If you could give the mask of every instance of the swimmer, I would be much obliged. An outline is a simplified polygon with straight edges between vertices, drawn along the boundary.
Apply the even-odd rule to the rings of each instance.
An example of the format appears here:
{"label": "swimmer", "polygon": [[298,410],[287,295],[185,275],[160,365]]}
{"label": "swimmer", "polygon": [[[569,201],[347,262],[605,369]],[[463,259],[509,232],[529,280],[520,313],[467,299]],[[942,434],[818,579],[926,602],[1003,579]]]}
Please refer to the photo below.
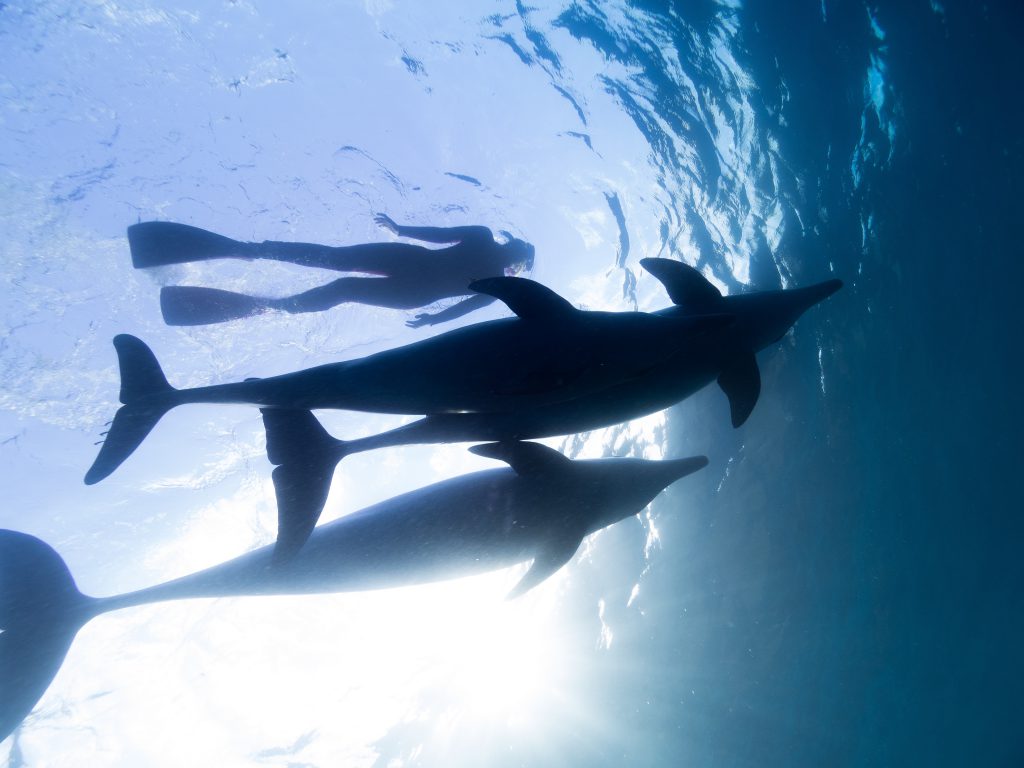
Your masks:
{"label": "swimmer", "polygon": [[490,229],[484,226],[428,227],[399,225],[385,214],[376,214],[375,223],[401,237],[448,246],[436,249],[403,242],[370,243],[335,247],[315,244],[272,241],[245,243],[187,225],[168,222],[143,222],[127,228],[134,267],[143,268],[223,258],[270,259],[299,265],[366,275],[343,277],[313,289],[283,298],[259,297],[198,286],[169,286],[161,289],[161,308],[166,324],[178,326],[217,323],[259,314],[271,309],[295,313],[323,311],[349,301],[394,309],[418,309],[447,298],[468,297],[440,311],[418,314],[406,324],[413,328],[449,321],[494,302],[494,296],[473,293],[467,286],[475,280],[503,275],[515,276],[532,270],[535,247],[502,231],[503,242],[495,239]]}

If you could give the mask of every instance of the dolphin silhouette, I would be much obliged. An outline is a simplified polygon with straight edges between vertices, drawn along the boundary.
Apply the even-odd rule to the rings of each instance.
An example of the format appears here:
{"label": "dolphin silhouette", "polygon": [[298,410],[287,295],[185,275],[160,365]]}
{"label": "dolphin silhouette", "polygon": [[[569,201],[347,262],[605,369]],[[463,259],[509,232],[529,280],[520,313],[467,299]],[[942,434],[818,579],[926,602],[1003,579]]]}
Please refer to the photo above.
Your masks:
{"label": "dolphin silhouette", "polygon": [[599,312],[579,310],[551,290],[526,278],[493,277],[471,283],[472,290],[500,298],[518,317],[473,324],[423,341],[354,360],[334,363],[274,377],[188,389],[171,388],[151,350],[138,338],[124,334],[114,338],[121,375],[120,406],[94,463],[85,475],[85,484],[97,483],[126,461],[167,410],[184,403],[240,403],[296,409],[342,409],[404,414],[430,414],[452,412],[515,412],[529,407],[561,402],[638,377],[670,359],[691,335],[728,324],[732,318],[722,314],[670,317],[637,312]]}
{"label": "dolphin silhouette", "polygon": [[573,557],[584,537],[641,511],[665,487],[708,464],[705,457],[658,461],[615,459],[572,461],[552,449],[533,443],[503,443],[474,446],[472,452],[505,461],[511,466],[458,476],[387,500],[317,528],[297,556],[284,563],[275,563],[273,547],[264,547],[205,570],[135,592],[101,599],[80,594],[65,563],[51,547],[29,534],[0,529],[0,731],[0,741],[8,736],[32,709],[58,671],[78,629],[96,616],[111,611],[156,602],[193,598],[326,593],[387,588],[438,581],[499,569],[532,559],[532,565],[508,597],[518,597],[554,573]]}
{"label": "dolphin silhouette", "polygon": [[438,413],[382,433],[345,441],[332,440],[330,452],[338,460],[347,455],[378,448],[412,444],[517,440],[559,436],[605,427],[653,413],[679,402],[715,380],[729,399],[732,426],[739,427],[747,420],[759,396],[761,385],[756,353],[780,340],[804,312],[842,288],[842,281],[834,279],[801,288],[723,296],[699,271],[679,261],[649,257],[639,262],[664,284],[675,306],[654,313],[663,317],[730,317],[733,321],[702,333],[685,335],[675,353],[640,376],[561,402],[524,408],[511,412]]}

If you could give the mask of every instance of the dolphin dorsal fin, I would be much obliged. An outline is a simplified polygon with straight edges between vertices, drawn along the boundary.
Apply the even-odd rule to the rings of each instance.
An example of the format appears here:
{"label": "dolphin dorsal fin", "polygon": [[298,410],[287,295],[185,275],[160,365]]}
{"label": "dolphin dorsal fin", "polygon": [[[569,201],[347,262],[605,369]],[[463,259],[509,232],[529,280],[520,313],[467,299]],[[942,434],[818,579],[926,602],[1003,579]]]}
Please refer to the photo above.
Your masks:
{"label": "dolphin dorsal fin", "polygon": [[470,283],[469,288],[476,292],[492,296],[502,301],[520,318],[529,320],[538,319],[561,319],[577,314],[578,310],[568,301],[550,289],[532,280],[524,278],[499,276],[481,279]]}
{"label": "dolphin dorsal fin", "polygon": [[581,544],[584,535],[579,532],[568,528],[557,532],[537,553],[529,569],[507,596],[508,600],[515,599],[541,583],[555,573],[572,559]]}
{"label": "dolphin dorsal fin", "polygon": [[662,283],[674,304],[681,306],[688,310],[705,310],[718,307],[723,297],[720,291],[696,269],[682,262],[663,258],[645,258],[640,261],[641,265],[651,274]]}
{"label": "dolphin dorsal fin", "polygon": [[522,476],[545,474],[553,470],[563,469],[573,462],[556,450],[535,442],[507,441],[473,446],[468,449],[474,454],[506,462],[516,473]]}

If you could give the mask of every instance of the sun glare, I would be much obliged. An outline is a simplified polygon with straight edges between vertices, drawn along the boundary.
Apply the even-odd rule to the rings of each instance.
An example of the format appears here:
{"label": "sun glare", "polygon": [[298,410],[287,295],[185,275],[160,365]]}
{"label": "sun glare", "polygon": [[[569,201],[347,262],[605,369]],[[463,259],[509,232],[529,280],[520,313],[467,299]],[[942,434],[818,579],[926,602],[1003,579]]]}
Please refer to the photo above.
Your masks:
{"label": "sun glare", "polygon": [[396,591],[395,600],[405,605],[398,611],[386,606],[374,621],[386,633],[390,622],[406,623],[412,615],[419,630],[413,640],[421,665],[417,676],[424,680],[427,698],[442,705],[460,721],[472,720],[495,725],[525,727],[540,714],[555,671],[560,666],[556,609],[561,573],[529,594],[511,602],[503,598],[522,574],[523,567],[509,571],[414,589]]}

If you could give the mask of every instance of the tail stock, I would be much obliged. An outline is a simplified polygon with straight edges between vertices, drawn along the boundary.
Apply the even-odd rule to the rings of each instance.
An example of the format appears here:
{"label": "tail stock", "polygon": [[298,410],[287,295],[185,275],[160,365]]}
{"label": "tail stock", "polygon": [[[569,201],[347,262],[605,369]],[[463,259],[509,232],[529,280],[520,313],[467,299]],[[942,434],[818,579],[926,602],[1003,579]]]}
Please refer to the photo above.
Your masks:
{"label": "tail stock", "polygon": [[169,395],[176,391],[167,381],[154,354],[144,342],[134,336],[122,334],[114,338],[113,343],[118,356],[121,379],[120,401],[124,404],[115,414],[111,427],[97,457],[85,476],[85,484],[92,485],[107,477],[128,458],[141,443],[160,419],[175,403]]}
{"label": "tail stock", "polygon": [[278,408],[262,408],[262,412],[266,432],[267,454],[271,463],[277,465],[272,474],[278,509],[278,535],[273,557],[275,563],[280,564],[288,561],[302,548],[312,532],[325,505],[336,465],[347,453],[345,443],[330,436],[310,411]]}
{"label": "tail stock", "polygon": [[0,530],[0,691],[0,740],[5,739],[29,714],[55,677],[78,630],[95,615],[94,600],[81,594],[61,557],[44,542],[30,535],[8,530]]}

